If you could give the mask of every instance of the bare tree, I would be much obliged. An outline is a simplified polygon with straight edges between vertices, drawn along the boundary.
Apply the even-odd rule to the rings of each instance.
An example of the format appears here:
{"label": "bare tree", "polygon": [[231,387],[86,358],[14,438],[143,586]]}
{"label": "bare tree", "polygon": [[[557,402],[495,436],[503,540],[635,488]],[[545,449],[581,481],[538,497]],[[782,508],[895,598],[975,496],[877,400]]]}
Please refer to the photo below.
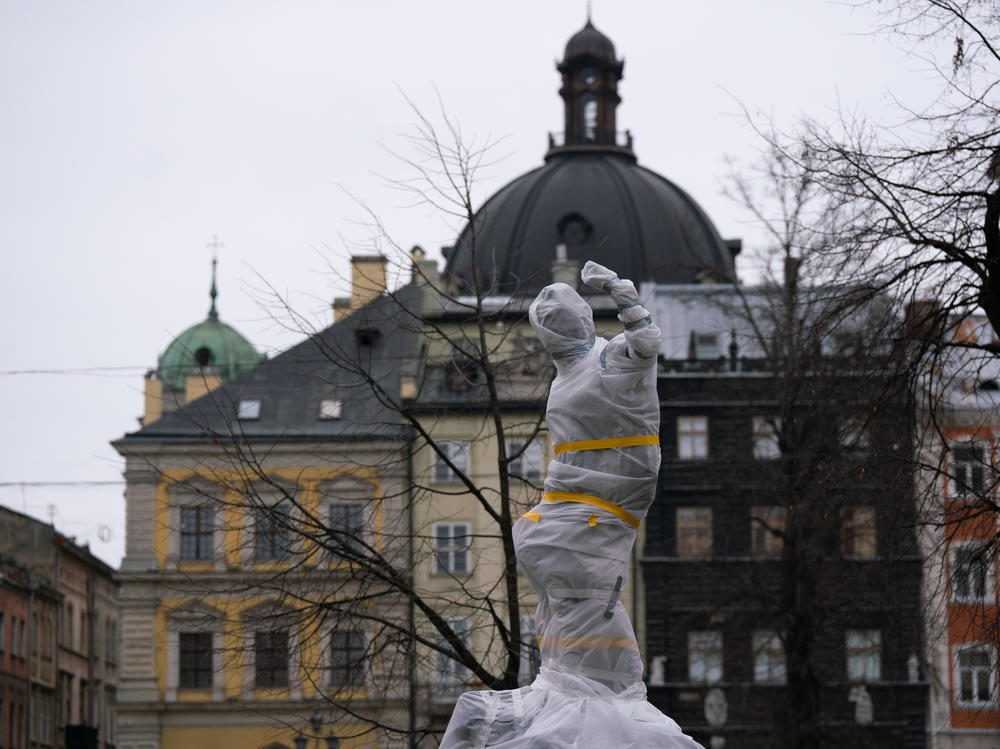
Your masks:
{"label": "bare tree", "polygon": [[[315,726],[304,728],[302,704],[270,708],[265,700],[253,707],[312,735],[328,725],[341,737],[373,733],[414,746],[442,729],[459,690],[473,685],[508,690],[530,675],[537,649],[524,617],[525,591],[518,576],[511,530],[515,518],[541,498],[543,414],[550,369],[526,324],[526,299],[496,299],[476,284],[472,294],[457,297],[418,248],[407,254],[387,236],[376,213],[368,215],[383,252],[407,259],[410,283],[383,290],[384,260],[370,257],[356,263],[354,283],[362,292],[333,327],[318,331],[287,305],[282,318],[309,336],[303,343],[166,416],[118,444],[130,460],[142,461],[181,503],[165,517],[168,535],[178,538],[166,562],[182,574],[163,584],[206,608],[206,631],[221,632],[224,654],[215,665],[243,673],[242,699],[250,699],[261,689],[289,689],[293,699],[310,694]],[[477,247],[473,189],[492,145],[469,146],[454,120],[442,114],[443,130],[414,108],[419,128],[403,159],[414,178],[392,180],[393,185],[448,217],[467,224],[472,268],[484,261]],[[201,550],[200,524],[216,528],[222,548]],[[297,404],[307,404],[315,428],[298,434]],[[147,448],[166,441],[187,446],[178,456]],[[195,561],[221,557],[214,568],[200,569]],[[261,407],[282,410],[282,416],[262,416]],[[280,403],[264,402],[278,392]]]}
{"label": "bare tree", "polygon": [[[996,40],[1000,37],[1000,14],[995,0],[902,0],[879,5],[880,32],[899,42],[908,55],[931,69],[941,83],[928,102],[896,101],[896,114],[889,123],[868,121],[861,115],[843,113],[831,122],[806,118],[793,131],[781,133],[769,127],[760,129],[765,140],[783,153],[785,159],[839,205],[842,221],[837,228],[838,241],[825,248],[830,263],[845,264],[863,274],[866,282],[897,293],[912,289],[936,299],[935,313],[950,318],[982,308],[996,333],[1000,333],[1000,125],[994,92],[1000,63]],[[1000,350],[994,337],[973,344],[997,354]],[[950,45],[952,57],[946,62],[935,56]]]}
{"label": "bare tree", "polygon": [[[724,366],[747,372],[740,398],[764,403],[754,424],[754,455],[735,460],[731,468],[751,510],[751,556],[760,562],[741,565],[735,573],[739,582],[715,603],[720,610],[743,610],[741,626],[776,634],[785,660],[780,669],[761,678],[785,682],[781,698],[759,706],[772,713],[769,740],[776,746],[806,749],[863,740],[867,729],[855,724],[849,705],[853,681],[878,692],[864,675],[830,654],[844,651],[844,628],[871,636],[868,648],[882,649],[872,631],[900,646],[883,656],[886,673],[905,673],[908,653],[919,652],[920,561],[917,552],[917,500],[911,452],[914,438],[913,384],[919,375],[926,338],[915,342],[906,335],[907,300],[868,280],[856,256],[846,252],[844,225],[858,208],[840,201],[814,175],[812,157],[771,147],[754,167],[733,171],[727,193],[754,216],[769,240],[760,257],[761,281],[753,286],[734,285],[719,295],[726,317],[733,321],[733,351],[743,355]],[[917,684],[909,698],[918,707],[926,697]],[[888,702],[888,695],[876,692],[874,700]]]}

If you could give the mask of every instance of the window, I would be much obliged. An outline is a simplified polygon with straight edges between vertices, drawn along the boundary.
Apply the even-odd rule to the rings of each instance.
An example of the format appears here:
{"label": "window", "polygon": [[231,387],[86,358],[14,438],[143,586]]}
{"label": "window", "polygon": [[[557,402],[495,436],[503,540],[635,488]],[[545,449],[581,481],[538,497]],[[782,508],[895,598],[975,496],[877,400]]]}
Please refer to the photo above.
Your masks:
{"label": "window", "polygon": [[288,687],[288,663],[289,645],[287,628],[257,631],[255,635],[255,683],[257,687]]}
{"label": "window", "polygon": [[980,603],[993,600],[993,577],[992,572],[993,562],[986,547],[967,545],[952,545],[951,550],[951,567],[952,601],[958,603]]}
{"label": "window", "polygon": [[27,645],[25,635],[25,627],[26,623],[23,617],[19,622],[19,635],[18,650],[21,658],[25,658]]}
{"label": "window", "polygon": [[74,640],[73,636],[74,628],[74,624],[73,620],[74,616],[74,610],[72,604],[68,602],[66,609],[66,617],[64,637],[64,641],[68,648],[74,648]]}
{"label": "window", "polygon": [[[435,693],[444,698],[455,698],[461,693],[468,677],[468,669],[442,652],[438,651],[435,654]],[[467,620],[461,619],[449,619],[448,623],[459,638],[464,644],[468,646],[469,632],[469,624]],[[442,637],[438,644],[443,648],[451,650],[451,645]]]}
{"label": "window", "polygon": [[290,515],[287,509],[279,506],[257,507],[254,511],[254,556],[256,561],[278,561],[288,559],[291,549],[291,542],[289,525]]}
{"label": "window", "polygon": [[778,435],[780,428],[780,418],[775,417],[756,416],[752,417],[752,442],[753,458],[761,460],[773,460],[781,457]]}
{"label": "window", "polygon": [[877,550],[876,527],[876,519],[874,507],[869,506],[849,506],[841,509],[841,552],[843,556],[857,558],[875,558]]}
{"label": "window", "polygon": [[881,632],[877,630],[846,630],[847,671],[849,680],[856,682],[872,682],[881,680]]}
{"label": "window", "polygon": [[525,448],[523,442],[514,442],[510,444],[510,454],[516,454],[524,447],[524,451],[520,455],[509,463],[508,469],[511,476],[528,481],[537,481],[542,478],[543,459],[541,443],[537,440],[530,443]]}
{"label": "window", "polygon": [[523,686],[531,684],[539,673],[541,659],[536,624],[533,616],[521,617],[521,637],[522,645],[518,681],[519,685]]}
{"label": "window", "polygon": [[237,411],[237,417],[241,420],[256,420],[260,418],[261,402],[259,399],[244,399],[239,401]]}
{"label": "window", "polygon": [[73,723],[71,712],[72,708],[72,675],[68,674],[64,674],[64,691],[63,695],[65,700],[65,718],[64,722],[67,724]]}
{"label": "window", "polygon": [[687,558],[699,558],[711,556],[712,550],[712,510],[708,508],[676,508],[676,524],[677,556]]}
{"label": "window", "polygon": [[[468,470],[468,458],[469,446],[467,441],[448,441],[439,443],[440,450],[445,453],[458,470],[467,474]],[[433,461],[433,470],[432,479],[433,483],[443,483],[454,482],[459,479],[440,455],[434,452]]]}
{"label": "window", "polygon": [[690,339],[689,354],[693,354],[693,358],[700,360],[705,360],[718,359],[722,354],[722,350],[720,344],[720,335],[716,332],[699,332],[692,330]]}
{"label": "window", "polygon": [[598,112],[598,105],[595,97],[592,94],[588,93],[582,97],[583,111],[584,139],[589,142],[596,141],[596,135]]}
{"label": "window", "polygon": [[202,560],[209,559],[213,556],[214,536],[214,514],[212,508],[205,506],[181,507],[181,536],[180,559],[185,560]]}
{"label": "window", "polygon": [[331,542],[334,548],[361,555],[364,551],[365,535],[365,505],[360,503],[331,504],[330,511],[330,530]]}
{"label": "window", "polygon": [[184,688],[207,688],[212,686],[213,666],[213,635],[208,632],[182,632],[178,634],[179,656],[179,687]]}
{"label": "window", "polygon": [[323,399],[320,404],[319,418],[322,420],[333,420],[340,419],[342,414],[342,401],[333,399]]}
{"label": "window", "polygon": [[47,699],[43,696],[40,700],[39,704],[40,710],[40,737],[41,743],[48,745],[52,743],[52,725],[51,700]]}
{"label": "window", "polygon": [[468,525],[464,523],[439,523],[434,526],[434,571],[438,573],[464,574],[469,572],[469,546]]}
{"label": "window", "polygon": [[866,452],[869,446],[869,440],[868,429],[865,420],[858,418],[848,418],[843,420],[840,426],[840,443],[843,448],[850,451],[859,452]]}
{"label": "window", "polygon": [[985,487],[984,479],[985,475],[984,451],[982,445],[973,443],[952,445],[949,462],[949,490],[952,497],[974,499],[982,494]]}
{"label": "window", "polygon": [[693,631],[688,633],[688,671],[689,681],[701,683],[713,683],[721,680],[723,673],[723,656],[722,633],[717,631]]}
{"label": "window", "polygon": [[964,644],[956,647],[954,652],[955,670],[955,705],[966,707],[994,707],[997,703],[997,688],[995,680],[996,666],[994,662],[994,651],[992,647],[975,644]]}
{"label": "window", "polygon": [[[4,611],[0,611],[0,652],[2,652],[6,649],[5,646],[5,642],[4,638],[5,632]],[[0,734],[0,740],[2,740],[2,734]]]}
{"label": "window", "polygon": [[754,682],[761,683],[784,684],[786,680],[785,652],[780,637],[775,630],[760,630],[754,632],[752,642],[753,652]]}
{"label": "window", "polygon": [[704,459],[708,457],[708,418],[704,416],[679,416],[677,420],[677,440],[678,458],[684,460]]}
{"label": "window", "polygon": [[360,686],[364,684],[365,679],[366,654],[364,632],[351,630],[353,631],[335,631],[331,633],[330,654],[330,685],[339,687]]}
{"label": "window", "polygon": [[106,689],[105,698],[105,723],[107,735],[106,736],[106,743],[114,744],[116,741],[116,712],[113,708],[116,694],[115,689],[110,687]]}
{"label": "window", "polygon": [[756,506],[751,508],[751,554],[756,557],[780,557],[783,550],[783,536],[786,525],[786,508],[781,506]]}

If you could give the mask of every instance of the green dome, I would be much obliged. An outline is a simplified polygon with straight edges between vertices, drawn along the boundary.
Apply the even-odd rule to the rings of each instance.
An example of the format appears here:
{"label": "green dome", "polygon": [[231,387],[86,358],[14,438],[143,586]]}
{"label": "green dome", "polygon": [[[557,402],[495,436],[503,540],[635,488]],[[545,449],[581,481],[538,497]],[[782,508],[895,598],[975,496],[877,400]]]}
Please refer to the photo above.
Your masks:
{"label": "green dome", "polygon": [[207,319],[189,328],[172,341],[159,359],[157,370],[159,377],[175,390],[184,390],[186,377],[193,369],[210,368],[224,381],[253,368],[265,358],[235,329],[219,320],[215,304],[217,294],[215,282],[215,263],[213,259],[213,276],[210,294],[212,302]]}

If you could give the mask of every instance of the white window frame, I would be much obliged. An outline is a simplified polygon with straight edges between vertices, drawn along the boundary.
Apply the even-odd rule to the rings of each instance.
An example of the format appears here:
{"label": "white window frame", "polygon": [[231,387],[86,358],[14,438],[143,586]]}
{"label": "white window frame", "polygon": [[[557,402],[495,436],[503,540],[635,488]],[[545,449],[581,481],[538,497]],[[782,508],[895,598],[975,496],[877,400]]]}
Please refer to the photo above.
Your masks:
{"label": "white window frame", "polygon": [[[468,440],[446,440],[437,443],[438,447],[447,454],[452,463],[463,473],[467,476],[469,475],[469,462],[470,444]],[[460,479],[448,466],[437,452],[430,448],[432,456],[431,463],[431,484],[459,483]]]}
{"label": "white window frame", "polygon": [[[468,668],[439,651],[435,651],[434,678],[434,686],[435,696],[439,699],[449,700],[457,698],[460,693],[465,690],[470,673]],[[463,642],[468,648],[470,639],[470,627],[469,620],[464,618],[447,618],[448,623]],[[442,636],[438,644],[444,647],[451,647]]]}
{"label": "white window frame", "polygon": [[318,417],[321,420],[337,420],[342,418],[342,409],[343,403],[340,399],[321,399]]}
{"label": "white window frame", "polygon": [[785,684],[787,680],[786,659],[783,643],[779,633],[775,630],[755,630],[752,635],[753,677],[753,682],[761,684]]}
{"label": "white window frame", "polygon": [[722,632],[717,630],[697,630],[687,632],[687,648],[688,678],[690,682],[706,684],[716,683],[722,681],[724,673],[724,645]]}
{"label": "white window frame", "polygon": [[275,512],[285,514],[285,522],[292,525],[295,521],[294,508],[280,502],[266,503],[257,502],[247,505],[251,541],[250,554],[250,560],[254,563],[288,563],[292,561],[296,552],[296,542],[294,529],[288,527],[282,528],[280,524],[274,525],[274,532],[280,534],[286,547],[275,556],[258,556],[258,537],[262,520],[269,520]]}
{"label": "white window frame", "polygon": [[751,555],[756,558],[778,558],[782,556],[784,545],[784,533],[787,527],[787,507],[780,505],[756,505],[751,507]]}
{"label": "white window frame", "polygon": [[870,430],[866,420],[859,417],[849,417],[842,420],[839,426],[839,440],[841,448],[858,453],[866,453],[870,447]]}
{"label": "white window frame", "polygon": [[[878,557],[878,515],[875,505],[849,505],[841,508],[840,513],[841,526],[840,531],[840,550],[843,557],[849,559],[874,559]],[[846,510],[856,511],[861,510],[869,511],[871,518],[871,529],[873,544],[872,554],[863,554],[857,553],[857,539],[858,535],[854,529],[860,526],[854,522],[849,526],[846,519]],[[852,533],[852,553],[847,553],[845,548],[848,532]]]}
{"label": "white window frame", "polygon": [[679,415],[676,420],[677,456],[679,460],[703,460],[709,457],[709,417],[704,415]]}
{"label": "white window frame", "polygon": [[[348,627],[333,626],[327,631],[324,646],[326,670],[324,682],[331,690],[361,690],[367,687],[372,670],[371,655],[369,647],[371,640],[370,633],[360,626]],[[344,633],[351,634],[360,634],[362,647],[361,680],[359,684],[341,684],[333,682],[333,644],[335,635]]]}
{"label": "white window frame", "polygon": [[[525,447],[522,453],[508,464],[508,470],[510,477],[532,482],[540,481],[544,476],[544,456],[541,442],[536,438]],[[510,443],[509,453],[513,454],[519,451],[525,444],[523,440],[517,440]]]}
{"label": "white window frame", "polygon": [[[962,500],[977,500],[986,490],[988,472],[987,451],[989,446],[980,440],[952,441],[949,446],[947,480],[947,493],[950,498]],[[973,454],[973,460],[956,460],[956,451],[970,450]],[[957,475],[959,470],[963,473],[961,477]],[[977,470],[979,475],[977,480],[976,476]]]}
{"label": "white window frame", "polygon": [[[882,631],[877,629],[847,629],[845,633],[845,650],[848,681],[855,683],[874,683],[882,680]],[[860,671],[852,667],[861,664]]]}
{"label": "white window frame", "polygon": [[[675,513],[675,537],[676,553],[678,558],[699,559],[705,559],[713,556],[714,534],[714,520],[712,508],[695,506],[693,507],[677,507]],[[703,535],[703,527],[694,523],[695,518],[703,518],[707,516],[707,542],[704,553],[696,553],[692,554],[682,553],[682,527],[689,530],[694,529],[698,531],[699,535]],[[685,515],[691,522],[682,523],[682,519]]]}
{"label": "white window frame", "polygon": [[759,460],[775,460],[781,457],[780,444],[779,446],[780,417],[758,416],[752,416],[752,448],[753,458]]}
{"label": "white window frame", "polygon": [[534,616],[522,616],[520,619],[522,644],[518,680],[519,686],[526,686],[531,684],[537,676],[541,665],[541,657],[536,624]]}
{"label": "white window frame", "polygon": [[262,406],[261,399],[246,398],[248,399],[240,399],[237,405],[237,418],[242,421],[250,421],[259,420]]}
{"label": "white window frame", "polygon": [[[182,689],[210,689],[212,700],[218,702],[223,700],[223,681],[222,656],[223,652],[222,631],[222,623],[226,617],[224,613],[206,605],[194,602],[169,612],[167,616],[166,651],[165,700],[169,702],[175,702],[180,688],[180,659],[179,636],[181,632],[204,632],[212,635],[212,656],[213,672],[210,686],[203,688],[190,688],[186,687]],[[86,707],[81,701],[79,708],[81,712],[81,719]]]}
{"label": "white window frame", "polygon": [[[432,529],[432,573],[440,575],[470,575],[472,570],[471,559],[471,524],[467,522],[444,522],[434,523]],[[458,569],[456,564],[457,554],[463,554],[465,569]],[[440,545],[439,540],[443,538],[440,531],[446,529],[450,543]],[[455,539],[464,537],[467,541],[463,544],[455,543]]]}
{"label": "white window frame", "polygon": [[[975,541],[964,540],[951,543],[949,547],[949,583],[951,594],[951,602],[961,604],[979,604],[986,603],[991,604],[995,602],[995,583],[994,568],[997,560],[988,553],[989,549],[988,544]],[[966,574],[969,585],[970,595],[964,596],[960,595],[956,583],[956,578],[959,572],[959,561],[957,557],[966,552],[973,554],[979,553],[981,560],[980,568],[983,573],[983,596],[974,595],[970,568]]]}
{"label": "white window frame", "polygon": [[[978,642],[967,642],[953,646],[952,651],[953,673],[953,700],[955,707],[966,709],[995,709],[998,705],[997,667],[997,656],[996,649],[991,645]],[[961,654],[970,651],[986,651],[989,663],[986,673],[989,698],[985,701],[977,699],[978,674],[982,674],[981,670],[973,670],[973,695],[971,700],[962,700],[962,668],[960,662]]]}
{"label": "white window frame", "polygon": [[[350,520],[351,515],[360,516],[360,524],[355,528],[349,524],[347,528],[348,536],[343,544],[345,550],[361,555],[366,554],[366,545],[372,545],[372,536],[369,530],[372,526],[369,506],[372,500],[356,500],[332,501],[326,505],[326,517],[330,530],[335,530],[333,516],[335,509],[346,508],[346,514]],[[336,548],[331,549],[331,555],[335,561],[340,558],[336,552],[337,538],[331,533],[328,543]]]}

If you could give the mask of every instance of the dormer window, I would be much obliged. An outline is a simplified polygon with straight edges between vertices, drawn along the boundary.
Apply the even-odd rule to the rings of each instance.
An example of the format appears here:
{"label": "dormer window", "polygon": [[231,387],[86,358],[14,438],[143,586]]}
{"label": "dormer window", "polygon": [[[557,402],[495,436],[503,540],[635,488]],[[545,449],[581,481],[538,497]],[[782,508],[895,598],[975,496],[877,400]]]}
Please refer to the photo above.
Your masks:
{"label": "dormer window", "polygon": [[237,412],[237,417],[241,420],[256,420],[260,418],[261,404],[261,400],[257,399],[243,399],[239,401]]}
{"label": "dormer window", "polygon": [[342,414],[342,401],[335,399],[323,399],[320,404],[319,417],[322,420],[333,420],[340,419]]}

